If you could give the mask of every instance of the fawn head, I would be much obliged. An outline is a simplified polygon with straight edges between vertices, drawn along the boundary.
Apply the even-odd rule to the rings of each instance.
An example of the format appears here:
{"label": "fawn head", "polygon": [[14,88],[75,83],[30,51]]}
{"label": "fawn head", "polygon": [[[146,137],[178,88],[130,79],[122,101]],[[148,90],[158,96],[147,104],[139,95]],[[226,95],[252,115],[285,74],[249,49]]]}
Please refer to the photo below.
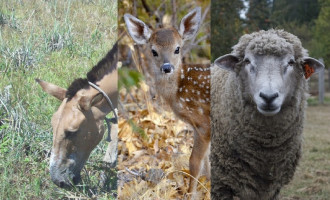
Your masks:
{"label": "fawn head", "polygon": [[152,70],[156,76],[155,78],[162,78],[177,72],[181,64],[181,49],[185,41],[191,39],[197,32],[200,25],[201,17],[201,9],[202,8],[198,7],[188,13],[181,21],[180,25],[179,30],[173,27],[157,29],[153,31],[142,21],[129,14],[125,14],[124,17],[127,28],[130,35],[135,42],[139,44],[148,44],[149,50],[149,55],[153,57],[151,67],[153,68]]}

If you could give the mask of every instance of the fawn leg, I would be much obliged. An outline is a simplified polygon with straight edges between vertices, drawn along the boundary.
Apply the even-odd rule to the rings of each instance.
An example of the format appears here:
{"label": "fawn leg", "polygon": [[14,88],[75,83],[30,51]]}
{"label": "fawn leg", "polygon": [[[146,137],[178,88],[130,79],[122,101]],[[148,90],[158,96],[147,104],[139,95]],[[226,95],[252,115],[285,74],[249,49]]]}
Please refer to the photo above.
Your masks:
{"label": "fawn leg", "polygon": [[[204,159],[209,148],[210,140],[210,135],[207,133],[199,132],[195,130],[194,139],[194,143],[189,163],[190,173],[193,177],[198,178],[201,167],[201,164]],[[188,191],[189,193],[193,193],[195,190],[196,185],[196,181],[192,178],[190,178],[189,188]],[[208,166],[209,169],[209,163],[207,166]]]}

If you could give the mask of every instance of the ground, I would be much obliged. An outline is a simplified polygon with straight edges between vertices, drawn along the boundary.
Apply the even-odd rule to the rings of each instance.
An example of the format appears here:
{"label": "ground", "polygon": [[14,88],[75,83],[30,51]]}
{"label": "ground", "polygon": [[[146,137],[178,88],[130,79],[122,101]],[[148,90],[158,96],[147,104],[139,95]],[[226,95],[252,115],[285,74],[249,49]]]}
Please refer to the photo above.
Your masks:
{"label": "ground", "polygon": [[[119,138],[118,175],[119,179],[118,192],[121,199],[135,199],[137,195],[142,199],[184,199],[188,188],[189,158],[193,141],[193,137],[192,132],[189,127],[174,116],[170,109],[166,109],[166,105],[161,103],[155,103],[152,99],[148,98],[148,87],[143,84],[141,88],[132,90],[131,95],[134,99],[129,98],[125,90],[121,90],[121,99],[125,99],[124,110],[120,112],[121,118],[119,125]],[[312,199],[325,200],[329,198],[330,194],[330,108],[328,100],[326,105],[308,106],[306,113],[306,122],[304,132],[304,146],[302,159],[292,182],[283,189],[281,193],[281,199],[288,200],[299,200]],[[197,190],[198,196],[202,199],[210,199],[210,182],[206,180],[205,176],[202,176]],[[315,102],[312,98],[309,102]]]}
{"label": "ground", "polygon": [[329,199],[330,195],[330,105],[324,106],[308,106],[306,114],[306,122],[304,130],[304,138],[303,155],[292,182],[282,190],[281,195],[283,199],[290,200],[303,200],[307,199],[312,200],[324,200]]}

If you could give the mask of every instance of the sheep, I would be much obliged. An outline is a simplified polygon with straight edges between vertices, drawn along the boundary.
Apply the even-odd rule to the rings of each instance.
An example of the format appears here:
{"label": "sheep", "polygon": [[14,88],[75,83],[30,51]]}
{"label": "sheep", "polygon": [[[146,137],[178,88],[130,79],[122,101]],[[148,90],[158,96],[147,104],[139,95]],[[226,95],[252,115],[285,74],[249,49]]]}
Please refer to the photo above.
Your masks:
{"label": "sheep", "polygon": [[212,121],[211,158],[211,193],[212,199],[232,199],[236,196],[243,200],[278,200],[281,188],[291,181],[302,153],[302,135],[308,87],[307,80],[311,74],[323,70],[323,64],[308,56],[307,50],[303,48],[299,38],[283,30],[270,30],[256,32],[242,36],[239,41],[233,48],[233,52],[216,59],[211,70],[211,117]]}

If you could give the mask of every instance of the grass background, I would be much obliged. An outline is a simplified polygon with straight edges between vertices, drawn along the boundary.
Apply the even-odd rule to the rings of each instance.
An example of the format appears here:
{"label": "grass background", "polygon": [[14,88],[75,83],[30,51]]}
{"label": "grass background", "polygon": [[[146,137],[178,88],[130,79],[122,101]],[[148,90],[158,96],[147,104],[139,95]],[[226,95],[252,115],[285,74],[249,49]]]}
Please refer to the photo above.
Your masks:
{"label": "grass background", "polygon": [[117,0],[82,0],[78,1],[64,0],[5,0],[0,2],[0,199],[58,199],[62,198],[87,197],[102,199],[112,199],[116,192],[115,183],[116,172],[112,170],[107,170],[108,175],[112,173],[112,178],[105,184],[100,181],[104,174],[101,162],[105,152],[107,143],[103,141],[92,153],[82,173],[83,185],[68,191],[60,189],[51,182],[48,168],[49,158],[52,142],[52,131],[50,123],[51,116],[60,104],[58,100],[44,93],[34,79],[37,78],[54,83],[62,87],[66,87],[76,78],[85,77],[87,72],[104,56],[114,43],[117,37]]}

